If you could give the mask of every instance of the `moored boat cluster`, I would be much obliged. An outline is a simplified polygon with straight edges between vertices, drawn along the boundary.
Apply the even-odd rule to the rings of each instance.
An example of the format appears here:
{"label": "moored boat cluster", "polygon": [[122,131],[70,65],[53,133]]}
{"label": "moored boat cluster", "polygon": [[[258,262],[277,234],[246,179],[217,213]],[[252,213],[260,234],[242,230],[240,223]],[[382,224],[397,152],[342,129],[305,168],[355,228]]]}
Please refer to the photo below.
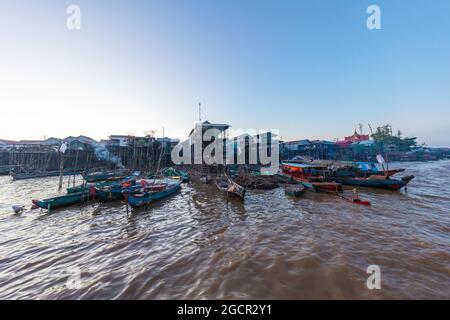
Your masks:
{"label": "moored boat cluster", "polygon": [[[322,192],[337,196],[349,202],[360,205],[371,205],[368,201],[361,200],[358,195],[358,191],[354,188],[350,197],[345,195],[343,185],[391,190],[399,190],[406,187],[414,177],[409,175],[398,179],[392,176],[404,171],[403,169],[379,169],[375,163],[324,161],[315,161],[301,162],[296,160],[281,163],[279,173],[272,175],[261,175],[254,171],[242,170],[237,171],[225,167],[221,174],[217,174],[215,178],[200,176],[199,181],[203,183],[209,183],[213,180],[217,189],[229,198],[244,200],[247,188],[260,189],[269,189],[283,186],[288,196],[299,197],[306,191]],[[60,196],[42,200],[32,200],[34,208],[41,208],[49,211],[67,206],[95,201],[106,202],[121,200],[125,201],[127,205],[133,208],[148,207],[151,203],[168,197],[179,191],[184,183],[191,181],[191,174],[185,171],[171,167],[161,170],[158,174],[148,175],[126,170],[95,172],[83,175],[84,184],[67,188],[67,194]]]}
{"label": "moored boat cluster", "polygon": [[154,201],[165,198],[180,190],[182,182],[187,182],[191,177],[185,172],[171,168],[168,170],[163,170],[160,177],[141,175],[140,171],[131,174],[126,170],[106,172],[97,172],[83,175],[84,183],[79,186],[67,188],[67,194],[60,196],[42,200],[32,200],[34,207],[49,210],[65,207],[76,204],[86,203],[92,201],[107,202],[124,199],[130,207],[137,208],[147,206]]}

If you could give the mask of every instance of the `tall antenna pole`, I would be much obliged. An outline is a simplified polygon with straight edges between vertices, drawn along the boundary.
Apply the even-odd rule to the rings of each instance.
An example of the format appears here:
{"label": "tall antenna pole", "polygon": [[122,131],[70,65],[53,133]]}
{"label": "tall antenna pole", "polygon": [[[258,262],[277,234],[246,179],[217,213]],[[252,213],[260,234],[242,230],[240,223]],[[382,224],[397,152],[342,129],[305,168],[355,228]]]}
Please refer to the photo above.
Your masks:
{"label": "tall antenna pole", "polygon": [[369,122],[368,125],[372,135],[373,135],[373,131],[371,126]]}
{"label": "tall antenna pole", "polygon": [[201,124],[201,102],[199,102],[199,121]]}

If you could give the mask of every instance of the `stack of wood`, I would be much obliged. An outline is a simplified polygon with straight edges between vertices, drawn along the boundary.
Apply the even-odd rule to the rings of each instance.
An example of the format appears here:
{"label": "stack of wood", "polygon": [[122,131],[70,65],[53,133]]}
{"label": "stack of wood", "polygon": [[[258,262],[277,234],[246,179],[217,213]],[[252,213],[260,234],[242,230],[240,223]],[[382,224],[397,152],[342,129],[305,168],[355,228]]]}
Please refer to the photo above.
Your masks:
{"label": "stack of wood", "polygon": [[278,188],[279,187],[278,182],[278,178],[275,176],[264,176],[244,175],[240,175],[234,179],[235,182],[242,186],[246,188],[253,189],[261,189],[265,190]]}

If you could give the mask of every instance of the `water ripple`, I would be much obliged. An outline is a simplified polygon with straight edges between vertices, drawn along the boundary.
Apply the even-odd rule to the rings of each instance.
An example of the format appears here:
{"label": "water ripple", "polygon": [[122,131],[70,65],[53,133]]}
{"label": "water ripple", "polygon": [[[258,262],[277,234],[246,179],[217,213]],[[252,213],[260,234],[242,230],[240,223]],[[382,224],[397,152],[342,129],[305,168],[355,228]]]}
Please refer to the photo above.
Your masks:
{"label": "water ripple", "polygon": [[[147,210],[132,211],[129,215],[123,202],[76,206],[46,214],[36,210],[26,210],[22,215],[14,215],[9,207],[13,204],[30,204],[31,198],[44,198],[55,194],[56,178],[11,182],[5,177],[0,177],[0,299],[294,299],[325,298],[329,299],[432,298],[448,298],[450,294],[449,212],[450,191],[444,187],[450,178],[450,161],[441,162],[397,164],[408,168],[407,173],[416,175],[406,193],[361,189],[359,194],[373,203],[372,207],[355,206],[329,195],[309,193],[300,198],[287,197],[281,188],[269,191],[249,191],[245,203],[229,201],[211,185],[191,183],[184,186],[182,191],[171,198],[150,206]],[[379,265],[382,271],[382,290],[372,291],[366,288],[366,267],[372,264]],[[80,287],[71,290],[67,285],[74,267],[81,271]]]}

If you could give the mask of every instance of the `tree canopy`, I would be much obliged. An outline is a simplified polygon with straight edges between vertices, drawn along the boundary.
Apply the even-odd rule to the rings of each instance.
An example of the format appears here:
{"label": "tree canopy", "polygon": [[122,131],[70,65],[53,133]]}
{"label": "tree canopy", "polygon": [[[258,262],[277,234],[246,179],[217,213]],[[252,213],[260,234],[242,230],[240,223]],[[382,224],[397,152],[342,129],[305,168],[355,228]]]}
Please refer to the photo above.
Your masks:
{"label": "tree canopy", "polygon": [[417,146],[416,137],[405,137],[404,139],[402,133],[399,129],[394,136],[392,126],[389,124],[387,124],[376,128],[378,129],[374,132],[371,136],[373,140],[387,144],[397,145],[400,151],[409,151]]}

